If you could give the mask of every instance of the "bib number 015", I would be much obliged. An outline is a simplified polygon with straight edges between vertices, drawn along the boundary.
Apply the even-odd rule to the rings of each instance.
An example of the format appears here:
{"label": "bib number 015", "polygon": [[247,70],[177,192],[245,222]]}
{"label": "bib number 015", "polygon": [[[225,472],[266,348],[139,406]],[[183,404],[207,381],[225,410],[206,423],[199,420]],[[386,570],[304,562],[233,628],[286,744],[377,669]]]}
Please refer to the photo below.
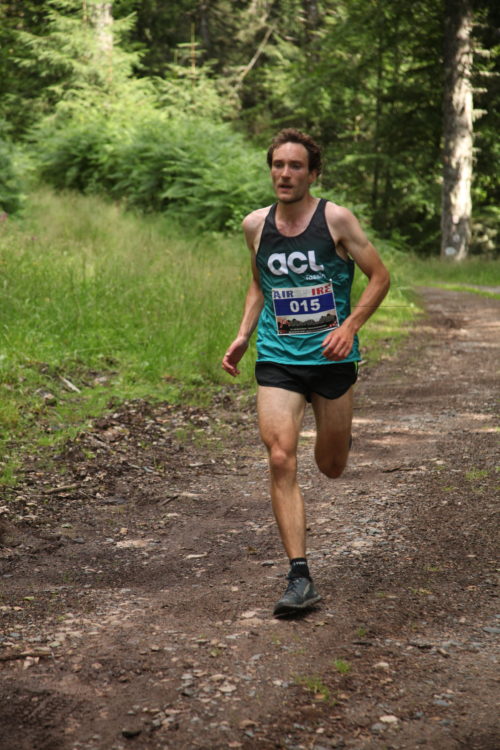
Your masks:
{"label": "bib number 015", "polygon": [[332,283],[330,282],[320,286],[306,287],[276,288],[272,290],[272,298],[278,335],[309,334],[337,327],[339,325]]}

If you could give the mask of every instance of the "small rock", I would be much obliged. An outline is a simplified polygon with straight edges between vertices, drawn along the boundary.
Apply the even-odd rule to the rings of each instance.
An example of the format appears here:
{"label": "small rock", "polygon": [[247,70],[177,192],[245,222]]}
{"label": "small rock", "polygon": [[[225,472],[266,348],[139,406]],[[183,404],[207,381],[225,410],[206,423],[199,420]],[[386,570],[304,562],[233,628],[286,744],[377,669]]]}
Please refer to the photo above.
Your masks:
{"label": "small rock", "polygon": [[483,631],[489,634],[500,634],[500,627],[494,627],[487,626],[482,628]]}
{"label": "small rock", "polygon": [[236,686],[229,683],[225,683],[219,687],[219,691],[223,693],[224,694],[229,694],[237,690]]}
{"label": "small rock", "polygon": [[394,715],[384,715],[379,717],[380,722],[384,724],[390,725],[394,725],[398,723],[399,719]]}
{"label": "small rock", "polygon": [[434,644],[430,642],[421,640],[411,640],[408,645],[418,648],[422,650],[430,649],[433,648]]}
{"label": "small rock", "polygon": [[36,393],[43,401],[47,405],[57,405],[57,399],[54,394],[48,391],[41,389],[37,389]]}
{"label": "small rock", "polygon": [[250,727],[256,727],[258,723],[254,721],[249,719],[245,719],[240,722],[239,727],[241,729],[247,729]]}
{"label": "small rock", "polygon": [[379,662],[378,662],[373,665],[373,669],[380,670],[389,670],[390,668],[389,662],[381,661]]}
{"label": "small rock", "polygon": [[340,750],[341,748],[345,748],[346,746],[344,739],[341,737],[332,737],[330,741],[330,746],[336,750]]}
{"label": "small rock", "polygon": [[136,737],[140,735],[142,731],[142,727],[136,727],[130,726],[132,727],[125,727],[122,731],[122,736],[128,739],[131,739]]}
{"label": "small rock", "polygon": [[102,504],[109,505],[122,505],[127,504],[127,500],[124,498],[120,496],[109,496],[111,497],[104,498],[101,500]]}

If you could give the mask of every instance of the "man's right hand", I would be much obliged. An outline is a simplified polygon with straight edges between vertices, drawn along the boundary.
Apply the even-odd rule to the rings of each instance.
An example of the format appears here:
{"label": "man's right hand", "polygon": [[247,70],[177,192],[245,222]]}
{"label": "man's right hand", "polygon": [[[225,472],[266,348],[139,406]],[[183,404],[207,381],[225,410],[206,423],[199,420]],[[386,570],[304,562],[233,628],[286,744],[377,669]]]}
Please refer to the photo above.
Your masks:
{"label": "man's right hand", "polygon": [[237,337],[232,343],[228,349],[222,361],[222,368],[227,372],[234,377],[240,374],[240,370],[236,367],[248,348],[248,340],[244,337]]}

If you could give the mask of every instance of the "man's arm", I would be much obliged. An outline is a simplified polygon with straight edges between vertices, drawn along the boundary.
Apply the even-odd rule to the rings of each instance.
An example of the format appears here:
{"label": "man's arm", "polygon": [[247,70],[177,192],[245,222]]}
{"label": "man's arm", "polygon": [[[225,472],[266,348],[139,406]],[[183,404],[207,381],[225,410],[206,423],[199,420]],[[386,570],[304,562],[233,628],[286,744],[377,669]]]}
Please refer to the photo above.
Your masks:
{"label": "man's arm", "polygon": [[341,360],[347,357],[352,349],[355,335],[363,325],[376,310],[388,292],[390,284],[390,277],[388,271],[374,247],[369,241],[360,226],[358,221],[350,211],[334,204],[328,203],[326,214],[328,225],[337,245],[338,249],[350,255],[369,280],[358,302],[346,320],[336,329],[326,336],[323,342],[323,353],[326,358],[333,361]]}
{"label": "man's arm", "polygon": [[251,337],[257,325],[264,303],[264,297],[260,285],[260,281],[255,259],[264,221],[265,213],[268,209],[260,209],[247,216],[243,223],[243,228],[246,241],[251,253],[252,278],[247,293],[242,317],[237,336],[230,345],[222,361],[222,368],[234,377],[240,373],[237,366],[247,349]]}

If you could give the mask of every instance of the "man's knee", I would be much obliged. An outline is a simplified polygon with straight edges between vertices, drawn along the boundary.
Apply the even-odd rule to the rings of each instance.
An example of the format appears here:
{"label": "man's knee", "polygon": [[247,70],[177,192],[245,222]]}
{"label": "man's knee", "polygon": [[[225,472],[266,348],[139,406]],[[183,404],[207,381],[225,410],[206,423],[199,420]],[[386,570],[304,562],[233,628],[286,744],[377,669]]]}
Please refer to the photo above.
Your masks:
{"label": "man's knee", "polygon": [[276,445],[269,448],[269,464],[272,475],[280,476],[295,472],[296,468],[296,457],[295,453],[287,451],[278,445]]}
{"label": "man's knee", "polygon": [[318,469],[325,475],[329,478],[335,479],[340,477],[346,467],[347,461],[340,463],[334,460],[324,461],[318,460],[317,463]]}

